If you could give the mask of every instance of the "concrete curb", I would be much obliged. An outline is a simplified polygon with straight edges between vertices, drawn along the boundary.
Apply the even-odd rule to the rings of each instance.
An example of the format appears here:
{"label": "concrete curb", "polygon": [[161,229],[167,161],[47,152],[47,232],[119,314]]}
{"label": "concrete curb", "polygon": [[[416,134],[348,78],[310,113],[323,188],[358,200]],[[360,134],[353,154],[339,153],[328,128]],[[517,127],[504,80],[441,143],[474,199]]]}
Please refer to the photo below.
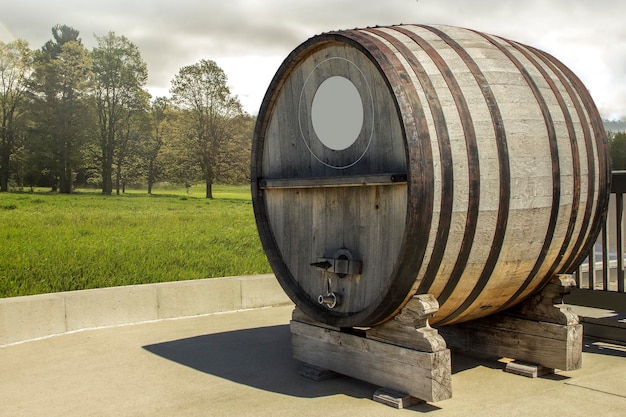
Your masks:
{"label": "concrete curb", "polygon": [[0,299],[0,346],[6,345],[79,330],[181,317],[194,316],[221,312],[288,304],[292,302],[283,291],[273,274],[220,278],[128,286],[66,292]]}

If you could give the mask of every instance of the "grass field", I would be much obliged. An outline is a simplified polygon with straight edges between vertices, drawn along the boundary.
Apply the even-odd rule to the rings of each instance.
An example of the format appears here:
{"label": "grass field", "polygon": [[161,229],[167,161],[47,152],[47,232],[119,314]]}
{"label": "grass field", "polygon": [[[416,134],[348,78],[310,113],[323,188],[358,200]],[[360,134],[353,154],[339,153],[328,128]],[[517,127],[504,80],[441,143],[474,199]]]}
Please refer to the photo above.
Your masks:
{"label": "grass field", "polygon": [[0,193],[0,297],[8,297],[71,290],[260,273],[268,273],[270,269],[257,234],[248,186],[215,186],[213,200],[205,200],[203,187],[192,188],[188,194],[182,189],[155,189],[151,197],[144,191],[132,191],[120,196],[104,196],[96,191],[83,190],[71,195],[62,195],[41,191],[30,193]]}

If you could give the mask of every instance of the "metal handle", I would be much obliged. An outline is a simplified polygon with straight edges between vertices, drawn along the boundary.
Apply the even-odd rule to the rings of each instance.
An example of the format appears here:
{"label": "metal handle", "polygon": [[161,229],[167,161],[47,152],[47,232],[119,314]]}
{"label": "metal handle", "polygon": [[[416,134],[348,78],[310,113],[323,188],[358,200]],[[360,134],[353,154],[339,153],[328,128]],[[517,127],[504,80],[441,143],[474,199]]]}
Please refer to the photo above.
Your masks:
{"label": "metal handle", "polygon": [[326,305],[329,309],[332,309],[340,304],[340,297],[336,294],[332,292],[331,292],[325,296],[321,295],[318,298],[318,303],[322,305]]}

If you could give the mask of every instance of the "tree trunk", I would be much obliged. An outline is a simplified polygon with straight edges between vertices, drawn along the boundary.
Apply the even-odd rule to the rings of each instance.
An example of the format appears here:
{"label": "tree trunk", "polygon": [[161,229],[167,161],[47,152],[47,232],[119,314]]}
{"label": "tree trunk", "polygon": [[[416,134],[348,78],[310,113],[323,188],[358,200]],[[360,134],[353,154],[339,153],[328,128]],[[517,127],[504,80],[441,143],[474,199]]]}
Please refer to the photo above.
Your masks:
{"label": "tree trunk", "polygon": [[10,150],[10,146],[7,139],[3,137],[2,142],[0,148],[1,153],[0,160],[0,165],[1,169],[0,176],[0,192],[8,192],[8,187],[10,175],[10,157],[11,153]]}
{"label": "tree trunk", "polygon": [[0,192],[7,192],[8,190],[8,186],[10,174],[10,169],[9,165],[8,158],[5,158],[3,154],[2,157],[2,162],[1,164],[2,168],[2,172],[0,172]]}
{"label": "tree trunk", "polygon": [[64,144],[63,159],[64,159],[61,163],[61,175],[59,181],[59,193],[66,194],[71,194],[73,186],[72,175],[72,169],[69,160],[69,153],[67,147],[67,143]]}
{"label": "tree trunk", "polygon": [[148,194],[151,195],[152,193],[152,188],[154,180],[154,165],[152,160],[150,160],[148,170],[148,175],[147,179],[148,187]]}
{"label": "tree trunk", "polygon": [[111,195],[113,188],[113,165],[115,145],[115,127],[113,121],[109,118],[109,122],[102,134],[100,146],[101,146],[102,156],[102,193],[105,195]]}
{"label": "tree trunk", "polygon": [[119,161],[116,169],[116,194],[119,195],[120,195],[121,177],[121,165]]}
{"label": "tree trunk", "polygon": [[213,171],[213,167],[211,159],[209,154],[205,152],[203,158],[202,165],[202,169],[206,184],[206,199],[213,199],[212,188],[214,178]]}
{"label": "tree trunk", "polygon": [[112,180],[112,169],[111,165],[108,165],[106,161],[103,161],[102,176],[102,193],[105,195],[111,195],[113,187]]}
{"label": "tree trunk", "polygon": [[102,163],[102,169],[103,191],[102,191],[104,195],[111,195],[113,190],[113,147],[111,144],[107,143],[103,153],[104,153],[104,157]]}
{"label": "tree trunk", "polygon": [[206,198],[209,199],[213,199],[212,188],[212,181],[208,180],[206,180]]}
{"label": "tree trunk", "polygon": [[59,193],[66,194],[70,194],[72,191],[73,185],[71,169],[66,168],[62,173],[62,174],[59,181]]}

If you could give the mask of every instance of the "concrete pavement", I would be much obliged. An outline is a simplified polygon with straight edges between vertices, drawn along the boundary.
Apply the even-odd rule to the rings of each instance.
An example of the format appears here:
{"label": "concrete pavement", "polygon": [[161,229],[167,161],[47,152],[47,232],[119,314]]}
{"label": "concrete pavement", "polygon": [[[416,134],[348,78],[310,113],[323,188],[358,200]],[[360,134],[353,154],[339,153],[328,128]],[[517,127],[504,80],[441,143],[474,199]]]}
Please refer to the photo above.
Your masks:
{"label": "concrete pavement", "polygon": [[238,416],[406,416],[426,413],[430,416],[625,416],[626,409],[626,347],[586,340],[582,369],[535,379],[531,379],[503,372],[504,364],[498,361],[478,360],[453,352],[453,398],[438,403],[418,405],[409,409],[397,410],[371,401],[376,386],[345,377],[316,382],[301,378],[297,372],[299,364],[291,358],[289,325],[292,306],[281,306],[73,332],[38,340],[0,347],[0,417],[37,416],[152,416]]}

